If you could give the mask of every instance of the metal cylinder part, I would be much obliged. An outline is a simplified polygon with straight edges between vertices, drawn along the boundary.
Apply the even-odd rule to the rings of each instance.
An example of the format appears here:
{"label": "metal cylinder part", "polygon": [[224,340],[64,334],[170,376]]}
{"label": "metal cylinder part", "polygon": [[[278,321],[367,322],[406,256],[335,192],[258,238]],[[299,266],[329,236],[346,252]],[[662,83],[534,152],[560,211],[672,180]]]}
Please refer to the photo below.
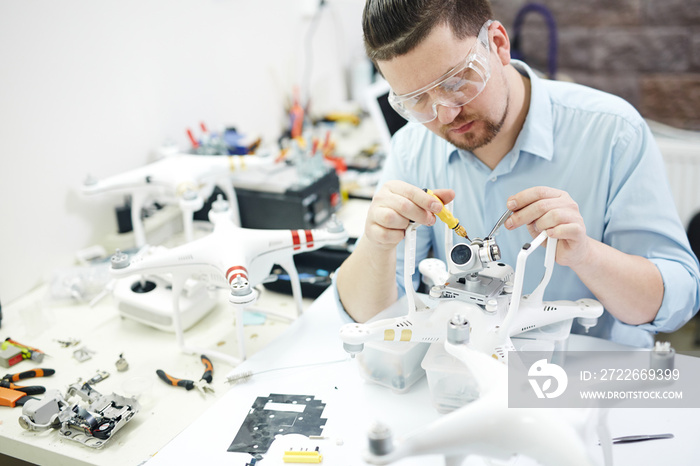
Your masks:
{"label": "metal cylinder part", "polygon": [[376,456],[381,456],[389,454],[393,449],[393,441],[390,429],[384,424],[376,421],[370,428],[368,432],[369,449],[370,453]]}
{"label": "metal cylinder part", "polygon": [[470,324],[464,315],[456,313],[448,323],[447,336],[447,341],[452,344],[465,344],[469,342],[470,338]]}

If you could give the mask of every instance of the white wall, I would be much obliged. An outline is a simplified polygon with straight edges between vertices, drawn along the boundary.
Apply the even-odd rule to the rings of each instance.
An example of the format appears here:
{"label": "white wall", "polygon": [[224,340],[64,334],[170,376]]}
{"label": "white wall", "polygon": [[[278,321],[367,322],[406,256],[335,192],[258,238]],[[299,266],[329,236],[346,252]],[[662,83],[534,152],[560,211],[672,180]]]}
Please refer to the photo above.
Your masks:
{"label": "white wall", "polygon": [[[0,210],[0,302],[8,303],[43,281],[56,267],[70,265],[76,251],[92,244],[116,228],[111,203],[83,199],[78,190],[88,172],[102,178],[152,161],[153,150],[169,137],[186,148],[185,129],[204,121],[211,127],[234,125],[244,132],[261,134],[267,142],[277,138],[285,123],[284,104],[294,85],[300,83],[304,64],[304,37],[311,20],[304,12],[308,0],[3,0],[0,4]],[[361,0],[330,0],[321,16],[313,40],[312,100],[318,105],[331,107],[346,98],[345,68],[361,49]]]}

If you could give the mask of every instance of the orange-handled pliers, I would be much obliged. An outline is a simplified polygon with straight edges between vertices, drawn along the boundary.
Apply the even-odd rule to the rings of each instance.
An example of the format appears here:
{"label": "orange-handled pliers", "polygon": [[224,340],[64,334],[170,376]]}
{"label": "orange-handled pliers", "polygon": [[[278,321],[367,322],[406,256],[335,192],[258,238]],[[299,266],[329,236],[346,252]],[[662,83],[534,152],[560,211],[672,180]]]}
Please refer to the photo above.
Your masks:
{"label": "orange-handled pliers", "polygon": [[196,381],[185,379],[178,379],[169,375],[162,370],[158,369],[156,373],[160,379],[170,385],[183,387],[187,390],[197,389],[202,395],[206,395],[208,393],[214,393],[215,391],[210,385],[213,379],[213,366],[211,360],[204,355],[201,355],[201,360],[205,367],[205,371],[200,380]]}

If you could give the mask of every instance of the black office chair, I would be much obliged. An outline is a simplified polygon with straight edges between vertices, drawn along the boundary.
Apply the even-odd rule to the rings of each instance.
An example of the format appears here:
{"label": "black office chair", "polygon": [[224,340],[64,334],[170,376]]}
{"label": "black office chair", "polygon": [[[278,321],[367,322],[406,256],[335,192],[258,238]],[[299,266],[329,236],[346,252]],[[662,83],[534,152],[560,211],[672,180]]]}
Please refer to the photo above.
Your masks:
{"label": "black office chair", "polygon": [[[692,249],[696,256],[700,258],[700,212],[697,212],[688,224],[687,231],[687,235]],[[695,346],[700,346],[700,312],[695,315],[696,323],[696,328],[694,340]]]}

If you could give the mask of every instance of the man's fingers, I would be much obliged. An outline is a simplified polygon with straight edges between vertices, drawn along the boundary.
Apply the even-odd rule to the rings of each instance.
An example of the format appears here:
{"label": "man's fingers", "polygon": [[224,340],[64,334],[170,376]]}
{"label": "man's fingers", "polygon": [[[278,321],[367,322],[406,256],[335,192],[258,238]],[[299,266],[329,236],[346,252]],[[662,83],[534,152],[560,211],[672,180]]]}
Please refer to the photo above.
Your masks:
{"label": "man's fingers", "polygon": [[523,208],[541,199],[560,197],[563,192],[557,189],[545,186],[534,187],[528,188],[508,198],[507,203],[507,208],[514,212]]}

